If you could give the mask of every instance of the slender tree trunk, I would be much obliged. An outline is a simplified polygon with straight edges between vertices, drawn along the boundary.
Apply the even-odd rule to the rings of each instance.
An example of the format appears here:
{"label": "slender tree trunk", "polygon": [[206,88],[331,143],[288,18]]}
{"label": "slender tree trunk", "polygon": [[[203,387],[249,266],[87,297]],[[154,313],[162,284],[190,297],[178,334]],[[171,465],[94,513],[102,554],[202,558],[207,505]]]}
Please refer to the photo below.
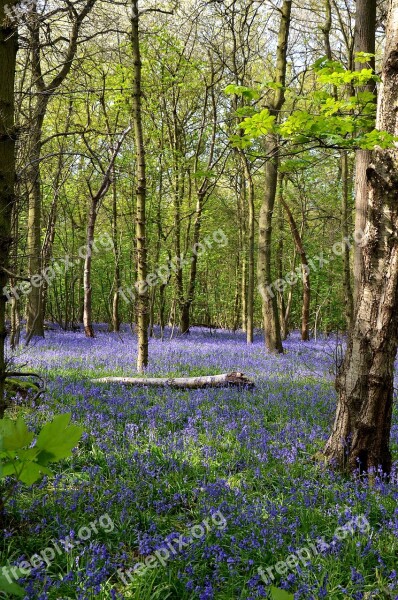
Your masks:
{"label": "slender tree trunk", "polygon": [[[48,223],[47,230],[43,246],[42,257],[42,265],[44,270],[49,267],[53,249],[55,234],[57,214],[58,194],[58,189],[55,193],[50,209],[50,213],[48,219]],[[42,314],[44,320],[46,313],[46,308],[48,292],[48,285],[46,281],[43,281],[42,286]],[[60,164],[58,168],[62,168]]]}
{"label": "slender tree trunk", "polygon": [[285,209],[289,222],[294,242],[301,261],[303,282],[303,297],[302,310],[301,333],[301,337],[302,341],[309,341],[309,326],[310,304],[311,295],[310,278],[310,271],[306,254],[301,236],[293,215],[288,205],[281,195],[281,201]]}
{"label": "slender tree trunk", "polygon": [[5,379],[5,339],[7,334],[5,321],[6,311],[6,302],[7,298],[4,292],[8,277],[4,269],[8,269],[9,256],[12,240],[11,232],[12,222],[12,211],[15,200],[14,186],[15,182],[15,143],[16,133],[14,127],[14,88],[17,46],[17,32],[15,27],[6,17],[5,8],[16,4],[7,0],[0,0],[0,418],[3,418],[5,409],[4,387]]}
{"label": "slender tree trunk", "polygon": [[[267,138],[265,146],[267,158],[265,169],[265,192],[259,218],[259,235],[258,264],[257,268],[259,289],[262,296],[262,307],[264,326],[265,341],[267,349],[271,352],[281,353],[283,350],[276,295],[268,293],[267,289],[272,283],[271,259],[272,245],[272,220],[277,188],[279,154],[278,137],[271,133]],[[286,77],[287,52],[291,15],[292,0],[284,0],[281,11],[281,18],[278,39],[275,82],[279,85],[269,106],[270,113],[277,118],[284,102],[284,89]]]}
{"label": "slender tree trunk", "polygon": [[[30,278],[41,273],[42,269],[41,224],[41,182],[40,169],[41,139],[44,116],[47,109],[48,99],[37,100],[37,107],[33,119],[30,139],[31,149],[29,157],[29,165],[27,171],[28,207],[28,235],[27,239],[28,271]],[[43,294],[42,286],[32,286],[27,301],[26,329],[28,336],[44,337]]]}
{"label": "slender tree trunk", "polygon": [[[278,191],[278,204],[279,208],[278,221],[279,237],[277,249],[276,263],[277,265],[277,275],[278,279],[283,279],[284,275],[283,265],[284,253],[284,220],[283,205],[282,201],[283,197],[283,175],[279,173]],[[288,330],[288,317],[287,308],[285,300],[284,289],[278,291],[278,300],[280,319],[282,341],[287,340]],[[291,287],[290,285],[288,294],[291,296]]]}
{"label": "slender tree trunk", "polygon": [[241,267],[241,282],[240,286],[241,290],[241,300],[240,304],[241,308],[241,319],[243,332],[247,332],[247,213],[246,190],[246,185],[244,177],[239,177],[238,182],[240,187],[239,191],[238,214],[240,226],[240,245]]}
{"label": "slender tree trunk", "polygon": [[83,324],[86,337],[94,338],[95,336],[92,324],[92,291],[91,278],[92,256],[92,247],[94,239],[94,235],[97,212],[97,204],[94,198],[91,197],[88,217],[86,235],[86,244],[84,264],[83,286],[84,290]]}
{"label": "slender tree trunk", "polygon": [[136,312],[138,343],[137,369],[140,373],[148,366],[148,295],[147,286],[145,282],[147,275],[146,221],[146,192],[147,188],[146,177],[146,167],[141,106],[142,104],[141,71],[142,67],[140,47],[139,30],[138,0],[132,0],[132,17],[131,22],[132,26],[131,43],[132,47],[133,65],[132,118],[133,123],[136,154],[136,246],[137,277],[138,281],[143,283],[138,288]]}
{"label": "slender tree trunk", "polygon": [[[391,453],[389,448],[393,395],[394,362],[398,344],[398,241],[395,233],[398,229],[398,150],[394,147],[388,149],[375,148],[366,167],[366,198],[360,198],[359,208],[366,207],[364,226],[366,237],[361,249],[361,263],[363,267],[363,277],[355,279],[356,293],[355,316],[344,361],[336,381],[339,396],[333,429],[324,451],[327,458],[341,465],[347,464],[351,471],[359,467],[361,471],[368,471],[380,467],[388,474],[391,469]],[[398,136],[398,125],[396,111],[398,92],[398,0],[391,0],[387,26],[385,51],[377,121],[377,128]],[[363,189],[357,187],[356,194],[363,193]]]}
{"label": "slender tree trunk", "polygon": [[[11,299],[11,306],[10,315],[11,319],[10,338],[10,346],[12,350],[15,350],[18,346],[20,342],[20,336],[21,330],[19,308],[19,301],[14,294]],[[12,231],[13,245],[11,251],[12,268],[16,273],[18,270],[18,241],[19,219],[19,207],[15,201],[12,211]],[[17,280],[11,276],[10,281],[10,285],[12,289],[17,284]]]}
{"label": "slender tree trunk", "polygon": [[239,299],[240,301],[240,273],[239,262],[240,264],[239,255],[239,249],[236,257],[235,280],[234,306],[233,323],[233,331],[235,332],[239,327],[239,318],[240,304]]}
{"label": "slender tree trunk", "polygon": [[247,309],[246,332],[246,339],[248,344],[253,343],[254,315],[254,292],[255,270],[254,242],[255,230],[254,207],[254,184],[247,158],[243,155],[242,157],[245,177],[248,185],[248,215],[247,232],[248,267],[247,290]]}
{"label": "slender tree trunk", "polygon": [[121,286],[120,263],[120,258],[118,234],[118,222],[117,199],[117,188],[115,170],[113,168],[113,187],[112,210],[112,235],[114,254],[114,264],[113,287],[112,316],[112,328],[114,332],[119,332],[120,328],[119,299],[119,289]]}

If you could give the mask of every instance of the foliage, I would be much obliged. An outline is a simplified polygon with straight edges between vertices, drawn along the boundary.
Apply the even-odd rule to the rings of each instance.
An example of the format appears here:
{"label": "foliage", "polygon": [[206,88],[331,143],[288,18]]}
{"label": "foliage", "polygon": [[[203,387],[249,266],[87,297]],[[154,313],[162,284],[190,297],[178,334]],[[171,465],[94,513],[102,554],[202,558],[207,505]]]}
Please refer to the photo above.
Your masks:
{"label": "foliage", "polygon": [[[3,511],[5,502],[11,495],[17,481],[30,486],[35,483],[45,475],[52,476],[52,471],[48,468],[48,464],[57,462],[72,455],[72,450],[81,438],[84,429],[80,426],[70,425],[71,413],[64,413],[54,417],[52,421],[44,424],[34,442],[35,433],[29,431],[24,419],[20,417],[15,420],[8,418],[0,419],[0,479],[9,478],[5,495],[2,499],[1,511]],[[26,594],[23,589],[15,583],[10,583],[0,569],[0,590],[7,593],[22,597]],[[17,570],[22,577],[23,572]]]}
{"label": "foliage", "polygon": [[[361,88],[373,81],[374,85],[380,80],[369,67],[356,71],[350,71],[339,62],[321,58],[312,67],[318,85],[313,92],[297,97],[296,108],[285,118],[277,122],[275,116],[271,115],[268,108],[259,109],[239,123],[238,127],[244,131],[244,136],[233,135],[230,139],[233,146],[244,148],[249,147],[254,139],[272,133],[276,134],[287,140],[294,146],[298,145],[319,144],[325,147],[347,149],[371,149],[377,146],[384,148],[390,147],[395,140],[393,135],[374,129],[374,123],[376,107],[374,94]],[[254,89],[251,95],[250,90],[241,86],[227,86],[226,92],[241,95],[250,100],[259,98],[260,92]],[[349,90],[356,92],[350,95],[337,97],[336,90]],[[361,52],[359,59],[363,60],[369,56]]]}
{"label": "foliage", "polygon": [[72,450],[80,439],[84,429],[76,425],[69,425],[71,414],[65,413],[55,417],[52,421],[44,425],[33,444],[34,433],[29,431],[24,419],[20,416],[16,421],[9,418],[0,419],[0,436],[3,444],[0,451],[1,469],[0,478],[11,477],[27,485],[31,485],[36,482],[44,475],[52,475],[52,471],[48,467],[49,463],[57,462],[71,455]]}

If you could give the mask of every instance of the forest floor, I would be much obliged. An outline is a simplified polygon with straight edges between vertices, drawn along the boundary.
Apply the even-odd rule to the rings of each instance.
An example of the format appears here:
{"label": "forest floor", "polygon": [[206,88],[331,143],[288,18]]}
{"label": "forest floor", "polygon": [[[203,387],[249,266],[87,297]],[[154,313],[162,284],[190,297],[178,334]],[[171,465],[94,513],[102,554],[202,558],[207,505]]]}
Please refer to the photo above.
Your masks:
{"label": "forest floor", "polygon": [[[106,333],[105,325],[95,339],[85,339],[81,333],[47,332],[46,337],[23,352],[15,361],[39,372],[47,381],[47,391],[36,407],[17,406],[33,428],[59,412],[72,412],[72,420],[83,423],[86,432],[72,458],[56,464],[56,476],[28,489],[22,486],[8,507],[11,520],[0,546],[2,565],[28,560],[36,567],[22,581],[29,599],[91,599],[132,598],[140,600],[219,600],[272,598],[267,581],[292,593],[295,599],[398,598],[398,413],[395,408],[392,438],[395,466],[390,482],[378,479],[372,488],[358,478],[349,478],[321,467],[311,459],[325,442],[332,423],[336,396],[333,386],[333,372],[340,347],[332,336],[301,344],[295,333],[288,339],[284,356],[268,356],[259,334],[252,346],[246,346],[244,334],[194,329],[190,336],[150,340],[150,376],[189,376],[242,371],[256,382],[255,390],[213,389],[186,391],[132,388],[90,383],[90,377],[135,375],[136,341],[128,330],[118,335]],[[33,562],[32,556],[43,552],[49,566]],[[133,569],[135,565],[147,559],[147,566]],[[293,596],[273,595],[282,600]],[[263,579],[257,569],[264,569]]]}

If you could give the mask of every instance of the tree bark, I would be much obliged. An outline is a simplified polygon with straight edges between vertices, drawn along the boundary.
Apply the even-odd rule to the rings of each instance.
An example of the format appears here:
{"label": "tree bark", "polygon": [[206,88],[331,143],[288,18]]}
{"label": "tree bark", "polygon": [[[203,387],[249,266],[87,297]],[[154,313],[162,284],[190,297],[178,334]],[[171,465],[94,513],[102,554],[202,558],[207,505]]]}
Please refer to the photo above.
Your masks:
{"label": "tree bark", "polygon": [[[355,53],[360,52],[375,53],[376,9],[376,0],[359,0],[356,4],[355,28],[354,37],[354,49]],[[356,153],[355,172],[355,232],[364,231],[365,227],[368,195],[366,170],[372,158],[372,152],[369,150],[358,150]],[[358,244],[354,249],[354,304],[357,299],[356,293],[360,289],[364,274],[364,268],[362,252]],[[370,83],[363,89],[376,94],[377,91],[374,83]],[[355,69],[360,70],[364,67],[363,63],[355,63]],[[374,70],[375,66],[375,61],[373,57],[369,62],[370,67]]]}
{"label": "tree bark", "polygon": [[[0,419],[4,416],[5,407],[4,388],[6,367],[5,358],[5,340],[7,333],[5,320],[6,312],[6,297],[4,290],[8,280],[8,276],[4,269],[8,269],[9,256],[12,240],[11,232],[12,224],[12,211],[15,200],[14,186],[15,182],[15,146],[16,132],[14,126],[14,88],[17,46],[17,31],[15,26],[6,18],[5,7],[11,8],[9,0],[0,0]],[[11,2],[12,7],[16,2]]]}
{"label": "tree bark", "polygon": [[[361,198],[360,208],[366,207],[364,227],[365,231],[365,240],[361,246],[362,277],[355,280],[356,290],[355,316],[344,361],[336,380],[339,396],[333,429],[324,451],[326,458],[353,470],[359,467],[360,471],[368,472],[381,467],[386,474],[391,471],[391,453],[389,447],[392,411],[394,364],[398,342],[398,151],[394,146],[388,149],[375,148],[366,167],[366,198]],[[396,101],[398,94],[398,0],[391,0],[387,26],[385,51],[377,119],[377,128],[398,136]]]}
{"label": "tree bark", "polygon": [[[272,284],[271,256],[272,248],[272,220],[277,188],[279,156],[279,143],[276,135],[270,133],[267,137],[265,146],[267,159],[265,170],[265,191],[259,217],[259,233],[258,264],[257,269],[259,290],[263,300],[262,307],[264,326],[265,342],[267,349],[271,352],[282,353],[283,351],[276,295],[268,293],[267,288]],[[286,78],[287,53],[291,16],[292,0],[284,0],[281,11],[281,18],[278,39],[275,82],[279,84],[269,105],[269,112],[277,118],[284,102],[284,89]]]}
{"label": "tree bark", "polygon": [[347,328],[347,332],[351,329],[353,317],[353,297],[351,279],[350,248],[346,241],[349,237],[351,229],[349,224],[352,224],[351,211],[352,211],[349,200],[351,187],[350,184],[350,175],[348,165],[348,152],[343,152],[341,156],[341,170],[342,192],[342,215],[341,219],[343,244],[343,278],[344,300],[345,313]]}
{"label": "tree bark", "polygon": [[112,328],[113,332],[120,332],[119,298],[119,289],[121,285],[120,264],[120,256],[118,234],[118,217],[117,194],[117,189],[115,169],[113,167],[113,184],[112,213],[112,235],[114,255],[113,295],[112,308]]}
{"label": "tree bark", "polygon": [[146,219],[146,195],[147,191],[145,154],[142,119],[142,102],[141,73],[142,67],[140,46],[138,0],[132,0],[132,14],[131,23],[132,27],[131,42],[133,61],[132,119],[133,123],[136,155],[136,221],[135,225],[136,239],[136,269],[139,286],[136,307],[136,319],[138,342],[137,369],[140,373],[148,366],[148,330],[149,296],[145,282],[147,275]]}

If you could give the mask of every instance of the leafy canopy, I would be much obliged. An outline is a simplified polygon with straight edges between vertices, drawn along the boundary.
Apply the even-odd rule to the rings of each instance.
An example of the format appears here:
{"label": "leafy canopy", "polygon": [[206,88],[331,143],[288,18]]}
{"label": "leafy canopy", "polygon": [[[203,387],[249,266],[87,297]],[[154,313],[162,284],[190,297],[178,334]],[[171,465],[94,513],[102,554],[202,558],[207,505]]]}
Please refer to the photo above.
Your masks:
{"label": "leafy canopy", "polygon": [[[316,82],[315,90],[306,95],[300,94],[295,100],[295,109],[286,118],[278,120],[267,108],[261,108],[257,106],[261,97],[261,89],[252,90],[244,86],[230,85],[225,89],[225,93],[240,95],[248,104],[237,111],[236,116],[245,118],[236,126],[240,133],[230,136],[231,144],[235,147],[245,148],[252,145],[254,140],[270,133],[278,135],[295,145],[308,145],[316,143],[324,147],[351,149],[371,149],[377,146],[384,148],[390,147],[395,140],[394,136],[384,131],[378,131],[374,126],[376,111],[375,94],[363,88],[371,82],[375,85],[379,80],[370,67],[355,71],[347,70],[341,63],[322,57],[313,66],[313,72]],[[358,53],[355,60],[360,63],[368,62],[371,56],[367,53]],[[263,88],[272,88],[271,82],[266,82]],[[342,88],[342,92],[339,96],[336,91]]]}

